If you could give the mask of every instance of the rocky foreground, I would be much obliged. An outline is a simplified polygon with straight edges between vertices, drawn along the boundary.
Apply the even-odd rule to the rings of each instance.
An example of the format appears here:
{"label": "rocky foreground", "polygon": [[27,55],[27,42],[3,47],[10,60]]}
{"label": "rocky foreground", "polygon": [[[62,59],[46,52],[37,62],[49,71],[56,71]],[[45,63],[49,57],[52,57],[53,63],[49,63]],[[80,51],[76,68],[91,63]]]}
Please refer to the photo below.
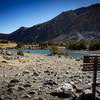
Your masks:
{"label": "rocky foreground", "polygon": [[[83,72],[82,69],[82,60],[78,59],[74,59],[67,57],[47,56],[49,55],[37,54],[25,53],[24,56],[18,55],[17,53],[6,50],[0,50],[0,100],[92,100],[91,97],[92,97],[91,93],[92,77],[93,72]],[[96,94],[98,98],[97,100],[99,100],[100,94],[99,84],[97,88]],[[97,82],[100,82],[100,74],[98,71],[98,75]]]}

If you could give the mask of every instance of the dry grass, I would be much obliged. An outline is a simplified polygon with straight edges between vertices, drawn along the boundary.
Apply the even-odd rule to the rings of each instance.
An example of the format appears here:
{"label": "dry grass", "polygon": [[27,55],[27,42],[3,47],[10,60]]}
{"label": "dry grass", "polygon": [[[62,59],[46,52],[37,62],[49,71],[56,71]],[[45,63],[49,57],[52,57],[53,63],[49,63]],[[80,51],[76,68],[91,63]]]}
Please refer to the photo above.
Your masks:
{"label": "dry grass", "polygon": [[14,48],[18,45],[16,43],[0,43],[0,48]]}

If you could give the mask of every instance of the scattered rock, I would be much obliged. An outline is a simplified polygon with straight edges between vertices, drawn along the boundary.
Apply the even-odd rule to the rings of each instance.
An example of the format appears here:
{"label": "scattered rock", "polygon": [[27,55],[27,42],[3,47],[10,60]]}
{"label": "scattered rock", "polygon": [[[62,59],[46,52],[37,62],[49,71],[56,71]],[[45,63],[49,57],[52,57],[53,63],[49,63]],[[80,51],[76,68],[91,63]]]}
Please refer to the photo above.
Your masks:
{"label": "scattered rock", "polygon": [[[84,72],[80,69],[81,62],[79,62],[74,59],[69,59],[68,57],[68,61],[72,60],[70,61],[72,62],[70,65],[70,62],[65,62],[65,64],[61,63],[58,64],[53,61],[53,63],[52,63],[48,60],[47,62],[47,58],[42,58],[42,56],[39,58],[38,58],[34,56],[30,61],[32,61],[32,63],[29,62],[27,63],[28,60],[24,60],[26,61],[24,65],[24,63],[15,63],[20,60],[16,57],[22,58],[23,61],[25,57],[29,58],[29,56],[27,56],[27,53],[24,57],[20,56],[17,56],[5,53],[3,54],[1,54],[0,59],[3,56],[6,58],[1,60],[0,74],[0,78],[2,82],[0,82],[0,96],[1,96],[0,100],[62,100],[63,97],[64,99],[68,100],[72,100],[71,97],[74,100],[91,100],[92,95],[91,90],[92,85],[90,84],[92,79],[92,72]],[[100,97],[100,89],[99,91],[100,86],[98,84],[97,89],[98,87],[97,93],[97,97]],[[100,72],[98,72],[98,76],[97,80],[100,81]],[[17,58],[16,62],[12,64],[12,58],[14,61],[14,58]],[[69,83],[60,84],[64,82],[71,82]],[[5,60],[5,59],[9,59],[11,60],[9,61]],[[39,62],[34,61],[37,59]],[[57,58],[59,60],[60,62],[60,58]],[[21,64],[22,65],[17,65],[17,64]],[[49,58],[52,59],[52,58],[54,57]],[[55,59],[57,57],[53,58]],[[74,70],[75,68],[75,72]]]}
{"label": "scattered rock", "polygon": [[30,98],[31,96],[30,95],[26,93],[22,93],[21,98]]}
{"label": "scattered rock", "polygon": [[33,76],[38,76],[40,75],[36,72],[32,73],[35,75]]}
{"label": "scattered rock", "polygon": [[50,72],[51,71],[48,70],[44,71],[44,73],[50,74]]}
{"label": "scattered rock", "polygon": [[10,82],[10,84],[17,83],[20,81],[17,79],[12,79]]}
{"label": "scattered rock", "polygon": [[24,87],[31,87],[31,85],[27,83],[27,84],[24,85]]}
{"label": "scattered rock", "polygon": [[29,71],[27,70],[22,72],[24,73],[22,74],[29,74]]}
{"label": "scattered rock", "polygon": [[2,61],[0,62],[2,63],[6,63],[8,62],[4,60]]}
{"label": "scattered rock", "polygon": [[36,91],[32,91],[34,90],[28,92],[29,95],[37,94]]}
{"label": "scattered rock", "polygon": [[13,92],[12,88],[8,88],[7,91],[9,93],[13,93]]}
{"label": "scattered rock", "polygon": [[3,58],[6,60],[11,60],[12,58],[12,57],[7,55],[3,55]]}
{"label": "scattered rock", "polygon": [[48,80],[44,82],[44,85],[48,85],[52,86],[55,85],[59,85],[57,83],[52,80]]}
{"label": "scattered rock", "polygon": [[24,90],[25,90],[24,87],[20,86],[18,88],[19,91]]}
{"label": "scattered rock", "polygon": [[11,83],[6,86],[9,88],[14,86],[14,84],[11,84]]}

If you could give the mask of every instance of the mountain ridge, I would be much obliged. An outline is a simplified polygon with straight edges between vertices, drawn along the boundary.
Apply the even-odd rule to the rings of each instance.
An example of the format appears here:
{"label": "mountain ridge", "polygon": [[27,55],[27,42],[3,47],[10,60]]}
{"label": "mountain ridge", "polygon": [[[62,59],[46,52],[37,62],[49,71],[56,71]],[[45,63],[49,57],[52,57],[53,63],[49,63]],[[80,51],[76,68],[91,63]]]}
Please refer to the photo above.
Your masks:
{"label": "mountain ridge", "polygon": [[[33,26],[28,28],[29,27],[22,27],[6,36],[9,40],[12,40],[18,42],[39,42],[52,41],[57,42],[64,41],[72,39],[78,40],[85,39],[100,39],[100,3],[96,4],[95,4],[88,7],[83,7],[73,10],[71,10],[63,12],[57,16],[50,20],[46,22],[39,24]],[[4,37],[4,35],[0,36],[0,38]]]}

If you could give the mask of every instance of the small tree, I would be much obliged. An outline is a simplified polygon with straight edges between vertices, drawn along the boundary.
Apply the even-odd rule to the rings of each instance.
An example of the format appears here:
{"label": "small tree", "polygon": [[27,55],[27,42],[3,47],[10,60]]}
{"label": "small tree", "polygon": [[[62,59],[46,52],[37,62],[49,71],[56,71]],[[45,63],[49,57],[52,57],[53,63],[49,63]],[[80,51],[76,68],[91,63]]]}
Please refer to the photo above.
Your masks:
{"label": "small tree", "polygon": [[64,55],[63,51],[62,51],[55,46],[51,46],[53,47],[50,47],[50,50],[53,55],[58,55],[59,56]]}

